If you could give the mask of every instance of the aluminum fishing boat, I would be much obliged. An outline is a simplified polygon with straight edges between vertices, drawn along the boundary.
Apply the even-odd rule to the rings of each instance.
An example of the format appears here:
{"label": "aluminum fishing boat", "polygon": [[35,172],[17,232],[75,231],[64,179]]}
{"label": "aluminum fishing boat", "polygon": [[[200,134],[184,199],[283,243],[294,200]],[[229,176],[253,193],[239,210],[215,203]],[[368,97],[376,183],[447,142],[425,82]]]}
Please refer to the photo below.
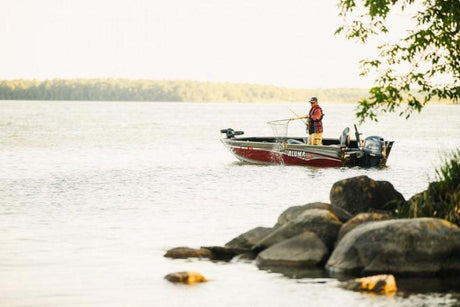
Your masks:
{"label": "aluminum fishing boat", "polygon": [[362,140],[355,124],[355,139],[351,140],[349,134],[350,128],[345,128],[338,139],[326,138],[322,138],[322,145],[306,145],[307,138],[297,137],[239,137],[245,133],[242,131],[236,131],[231,128],[219,130],[225,136],[221,138],[222,142],[234,156],[240,160],[248,163],[259,164],[277,164],[322,167],[341,167],[346,166],[351,167],[355,166],[364,167],[378,167],[385,166],[392,147],[394,142],[385,140],[379,136],[369,136]]}

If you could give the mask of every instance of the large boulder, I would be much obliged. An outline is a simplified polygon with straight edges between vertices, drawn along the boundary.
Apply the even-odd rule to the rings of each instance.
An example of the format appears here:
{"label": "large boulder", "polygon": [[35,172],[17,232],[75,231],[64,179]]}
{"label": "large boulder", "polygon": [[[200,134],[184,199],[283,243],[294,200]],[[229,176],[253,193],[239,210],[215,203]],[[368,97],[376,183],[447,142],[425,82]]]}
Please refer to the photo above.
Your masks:
{"label": "large boulder", "polygon": [[327,203],[315,202],[316,203],[311,203],[303,205],[290,207],[283,212],[279,217],[277,222],[274,228],[280,227],[281,226],[296,218],[305,211],[313,209],[322,209],[331,211],[342,223],[344,223],[353,217],[350,213],[343,209],[332,205]]}
{"label": "large boulder", "polygon": [[330,193],[330,200],[332,205],[339,207],[349,212],[354,215],[359,213],[377,210],[393,211],[397,208],[398,204],[406,202],[403,195],[394,189],[393,185],[389,182],[385,181],[376,181],[366,176],[358,176],[336,182],[332,187]]}
{"label": "large boulder", "polygon": [[455,225],[441,219],[433,218],[418,218],[416,219],[405,219],[370,222],[357,227],[345,235],[334,250],[327,263],[326,268],[333,273],[355,273],[362,274],[389,273],[403,275],[428,275],[460,273],[460,229]]}
{"label": "large boulder", "polygon": [[269,266],[284,266],[307,267],[315,267],[324,264],[329,253],[327,248],[317,235],[311,232],[305,232],[276,244],[266,249],[257,256],[257,263],[260,267]]}
{"label": "large boulder", "polygon": [[276,228],[265,237],[257,243],[253,250],[257,253],[275,244],[300,234],[306,231],[309,231],[315,233],[329,249],[332,249],[342,223],[333,213],[328,210],[318,209],[312,209],[304,212],[296,218],[277,228]]}
{"label": "large boulder", "polygon": [[268,234],[268,233],[272,231],[272,228],[264,227],[256,227],[244,233],[233,239],[225,244],[225,247],[243,249],[252,249],[257,242],[259,241]]}
{"label": "large boulder", "polygon": [[365,223],[373,221],[377,221],[386,220],[390,219],[390,216],[386,214],[376,213],[360,213],[342,225],[339,231],[336,244],[349,232],[358,226]]}

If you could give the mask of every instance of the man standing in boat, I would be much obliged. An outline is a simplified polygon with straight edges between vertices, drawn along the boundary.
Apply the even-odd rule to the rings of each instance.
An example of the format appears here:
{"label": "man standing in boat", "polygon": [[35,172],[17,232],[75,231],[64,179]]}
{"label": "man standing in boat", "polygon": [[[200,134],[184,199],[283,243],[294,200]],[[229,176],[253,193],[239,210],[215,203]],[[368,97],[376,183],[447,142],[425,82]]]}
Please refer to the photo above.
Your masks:
{"label": "man standing in boat", "polygon": [[308,119],[307,126],[308,131],[309,135],[307,145],[322,145],[322,138],[323,128],[322,119],[324,115],[322,110],[320,106],[318,105],[318,101],[317,97],[312,97],[310,100],[311,108],[308,115],[296,118],[291,118],[291,120],[302,119]]}

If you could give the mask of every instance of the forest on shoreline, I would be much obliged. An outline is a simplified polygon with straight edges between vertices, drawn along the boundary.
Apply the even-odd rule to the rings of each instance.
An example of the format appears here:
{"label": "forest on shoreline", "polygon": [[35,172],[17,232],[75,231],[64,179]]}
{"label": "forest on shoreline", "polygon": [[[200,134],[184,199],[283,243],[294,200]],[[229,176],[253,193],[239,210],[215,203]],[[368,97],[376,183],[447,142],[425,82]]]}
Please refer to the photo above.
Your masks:
{"label": "forest on shoreline", "polygon": [[257,84],[203,82],[195,81],[166,81],[139,79],[70,79],[30,80],[19,79],[15,80],[0,80],[0,100],[74,100],[97,101],[151,101],[174,102],[303,102],[316,95],[322,102],[349,103],[355,103],[368,94],[368,89],[350,88],[316,89],[299,89]]}

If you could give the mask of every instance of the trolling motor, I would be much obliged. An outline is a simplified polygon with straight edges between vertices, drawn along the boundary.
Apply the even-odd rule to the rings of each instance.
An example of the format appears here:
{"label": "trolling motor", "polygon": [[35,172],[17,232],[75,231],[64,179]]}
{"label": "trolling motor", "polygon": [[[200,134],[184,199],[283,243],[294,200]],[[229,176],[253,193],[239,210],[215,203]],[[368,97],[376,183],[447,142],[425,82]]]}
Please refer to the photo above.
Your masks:
{"label": "trolling motor", "polygon": [[220,133],[222,133],[226,134],[226,137],[230,139],[231,138],[233,138],[238,135],[242,135],[245,133],[242,131],[236,131],[231,128],[226,128],[228,129],[224,129],[220,130]]}

